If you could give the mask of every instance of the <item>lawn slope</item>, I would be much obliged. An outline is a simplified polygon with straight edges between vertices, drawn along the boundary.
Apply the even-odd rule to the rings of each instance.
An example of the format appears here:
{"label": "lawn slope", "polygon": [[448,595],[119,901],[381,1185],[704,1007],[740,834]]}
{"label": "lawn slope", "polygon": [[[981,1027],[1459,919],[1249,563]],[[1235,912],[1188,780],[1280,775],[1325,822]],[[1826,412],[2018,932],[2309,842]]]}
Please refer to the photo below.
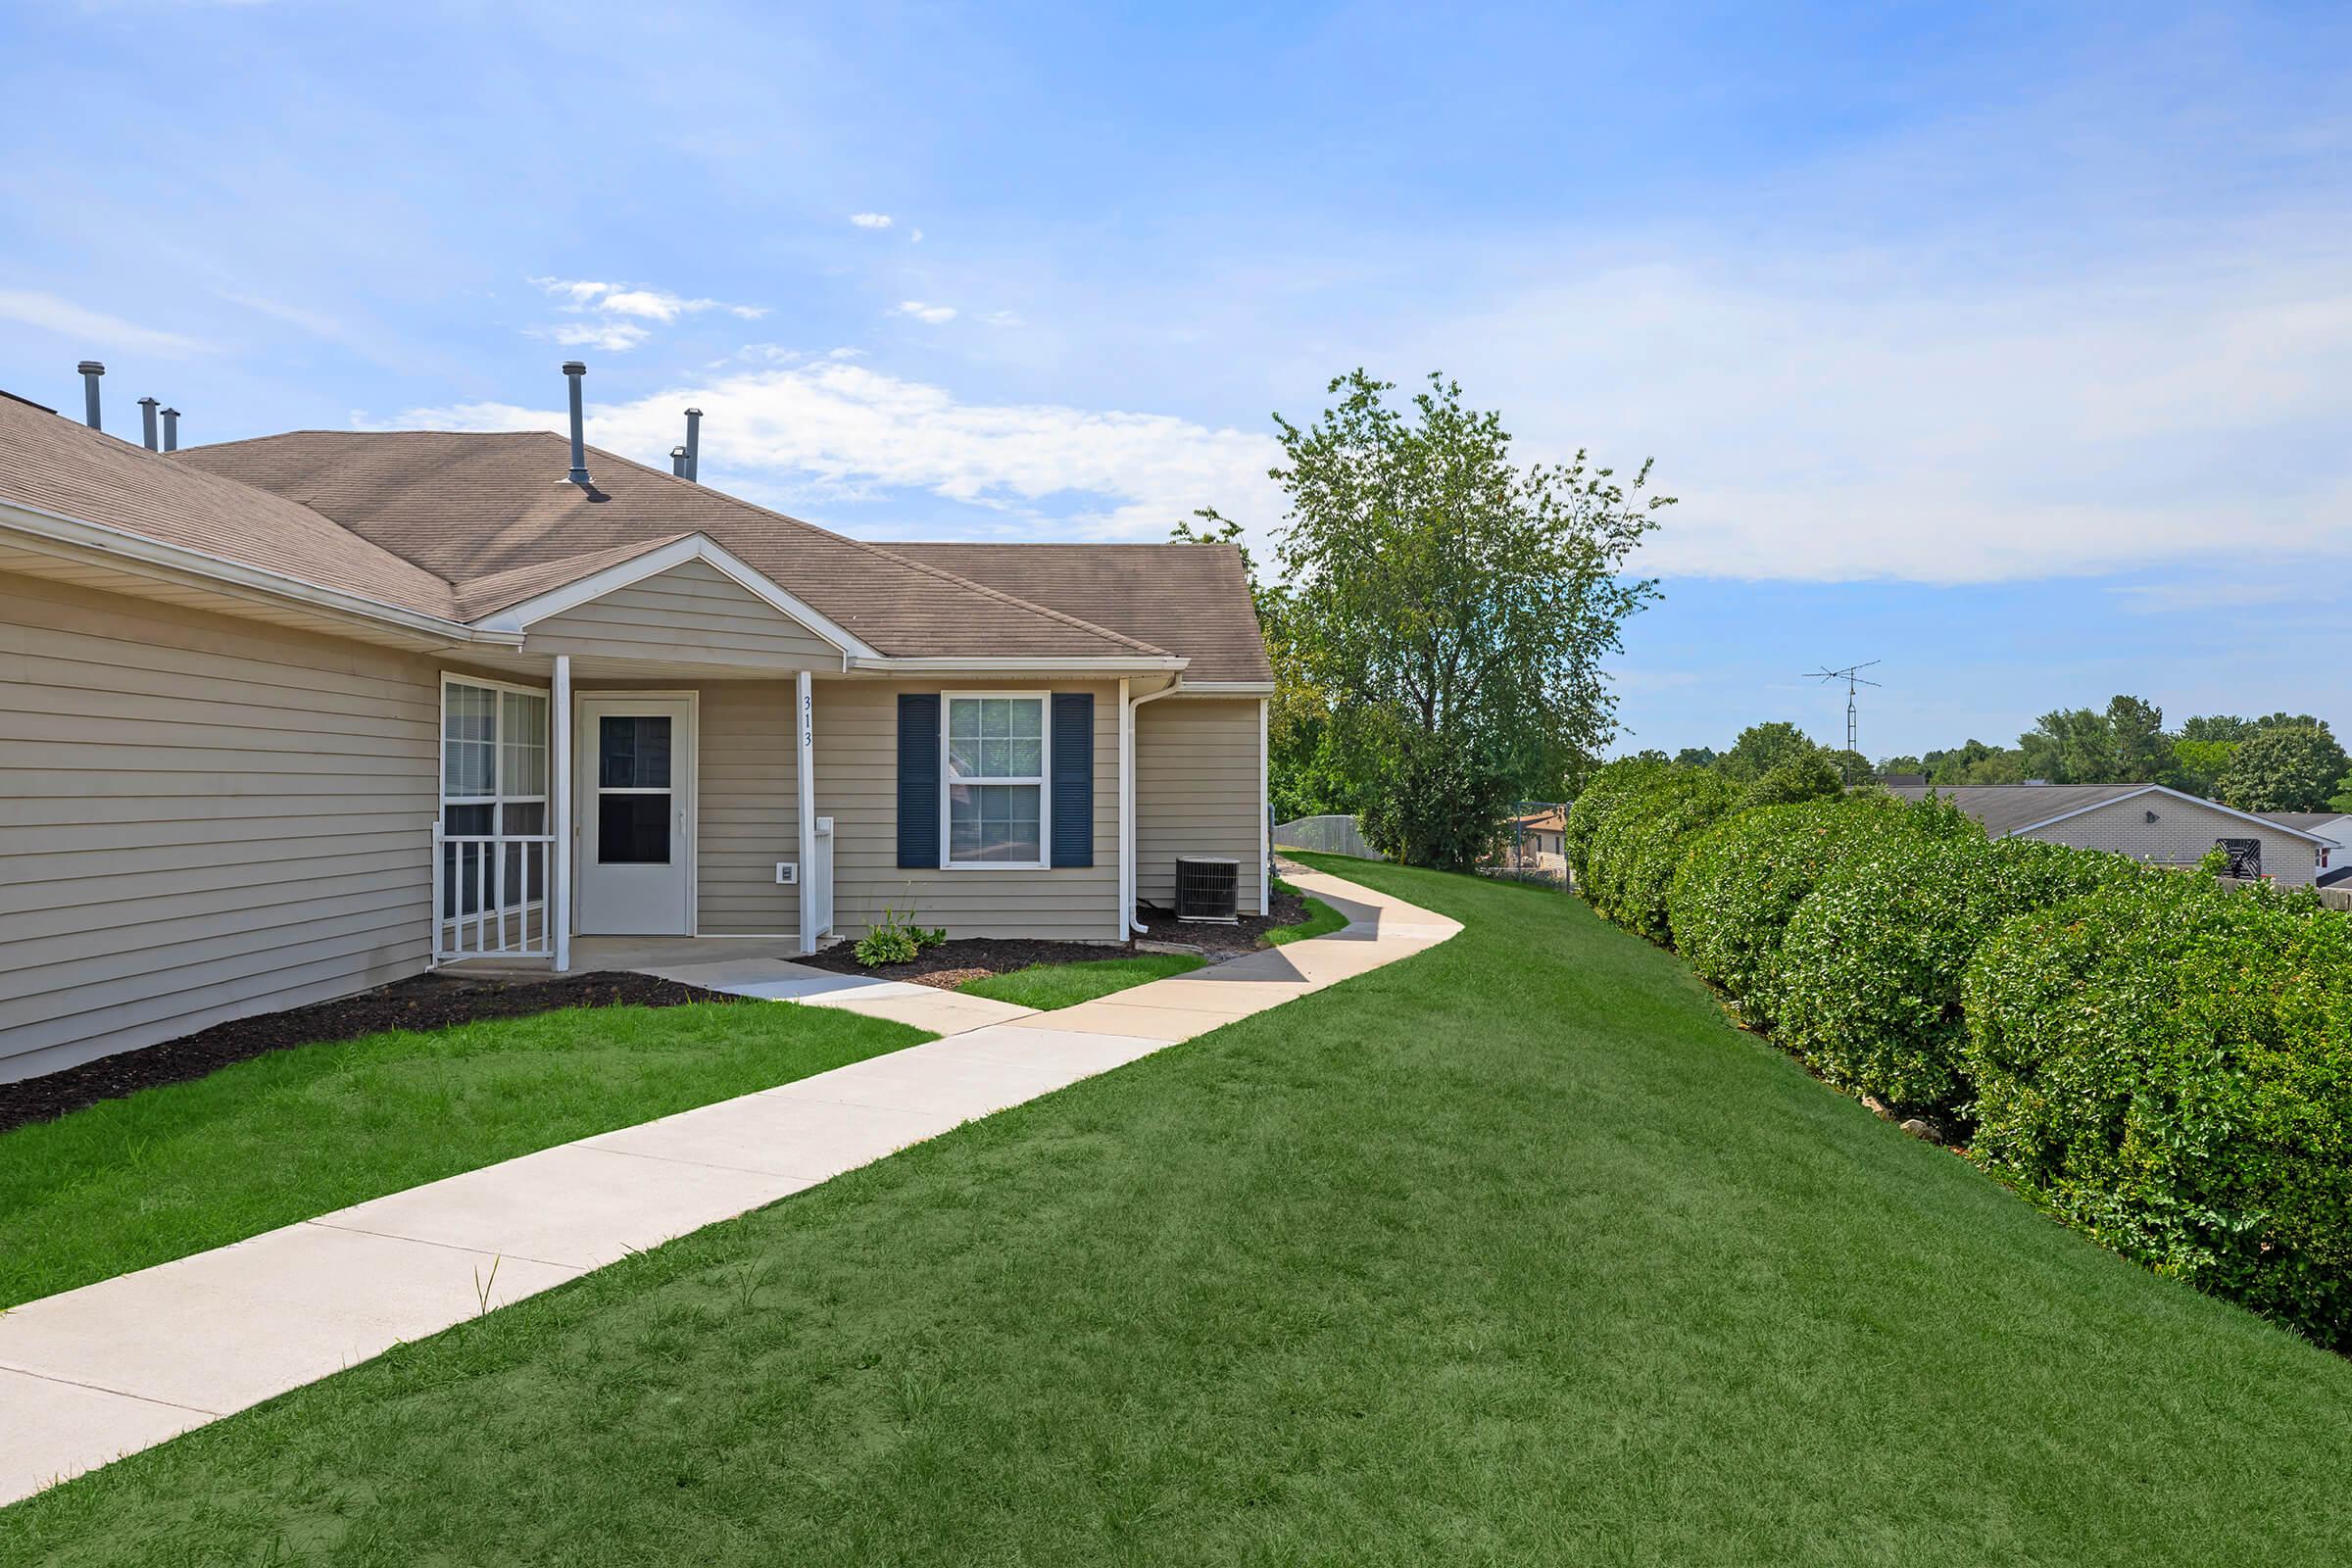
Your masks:
{"label": "lawn slope", "polygon": [[1573,899],[1539,889],[1340,861],[1334,867],[1466,921],[1462,935],[1422,955],[1001,1115],[287,1396],[0,1513],[0,1560],[773,1563],[2263,1563],[2342,1561],[2352,1549],[2352,1364],[2101,1252],[1942,1152],[1907,1138],[1732,1028],[1673,956],[1605,926]]}
{"label": "lawn slope", "polygon": [[0,1308],[237,1241],[359,1202],[553,1146],[785,1083],[931,1038],[922,1031],[835,1009],[754,1003],[705,1003],[676,1007],[583,1006],[424,1032],[398,1031],[273,1052],[183,1083],[161,1086],[0,1134]]}

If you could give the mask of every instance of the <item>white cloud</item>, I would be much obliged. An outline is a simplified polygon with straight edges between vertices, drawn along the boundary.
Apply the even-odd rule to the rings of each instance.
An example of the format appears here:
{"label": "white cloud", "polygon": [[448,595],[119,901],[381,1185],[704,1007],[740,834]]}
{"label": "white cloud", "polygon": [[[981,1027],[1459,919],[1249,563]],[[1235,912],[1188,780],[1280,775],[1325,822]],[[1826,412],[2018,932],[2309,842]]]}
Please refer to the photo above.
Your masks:
{"label": "white cloud", "polygon": [[[2170,253],[2155,262],[2035,269],[2009,275],[1936,275],[1922,256],[1784,251],[1766,261],[1732,255],[1590,268],[1540,287],[1497,293],[1485,309],[1436,319],[1386,363],[1453,371],[1476,406],[1501,408],[1523,458],[1566,458],[1582,443],[1625,472],[1654,454],[1660,489],[1682,497],[1640,557],[1642,570],[1753,578],[1986,582],[2204,562],[2239,573],[2252,562],[2314,554],[2352,560],[2352,471],[2324,432],[2341,428],[2352,373],[2352,270],[2323,252],[2240,238],[2213,249]],[[1661,241],[1651,254],[1699,255]]]}
{"label": "white cloud", "polygon": [[955,307],[928,303],[917,300],[906,300],[897,306],[893,314],[909,317],[931,324],[942,324],[955,318],[958,313]]}
{"label": "white cloud", "polygon": [[988,325],[1002,327],[1012,327],[1027,324],[1017,313],[1007,310],[1001,310],[986,314],[979,318]]}
{"label": "white cloud", "polygon": [[203,352],[209,347],[199,340],[176,333],[149,328],[44,292],[20,290],[0,290],[0,319],[9,319],[49,331],[83,347],[117,349],[176,358]]}
{"label": "white cloud", "polygon": [[716,311],[744,319],[760,319],[768,314],[768,307],[731,304],[709,298],[689,298],[655,287],[547,276],[528,279],[551,298],[564,314],[615,318],[595,325],[559,326],[553,329],[525,329],[563,343],[622,352],[647,340],[649,329],[632,323],[643,321],[672,324],[681,318]]}
{"label": "white cloud", "polygon": [[908,237],[910,243],[921,243],[924,237],[924,232],[921,228],[917,227],[911,230]]}
{"label": "white cloud", "polygon": [[626,352],[642,344],[650,336],[648,329],[627,321],[562,325],[538,332],[561,345],[596,348],[608,352]]}
{"label": "white cloud", "polygon": [[850,216],[849,221],[858,227],[877,230],[891,228],[894,220],[890,215],[872,212],[861,212]]}
{"label": "white cloud", "polygon": [[[1269,436],[1156,415],[1091,411],[1056,404],[965,404],[943,389],[832,360],[799,368],[751,370],[662,391],[628,404],[591,406],[586,423],[591,441],[656,465],[677,438],[678,410],[691,404],[708,412],[703,430],[705,461],[734,488],[790,499],[845,500],[911,489],[1004,514],[1004,530],[1023,535],[1156,540],[1197,508],[1211,505],[1251,525],[1260,549],[1282,503],[1265,471],[1280,454]],[[566,414],[495,403],[408,411],[399,421],[406,426],[481,430],[566,429]]]}

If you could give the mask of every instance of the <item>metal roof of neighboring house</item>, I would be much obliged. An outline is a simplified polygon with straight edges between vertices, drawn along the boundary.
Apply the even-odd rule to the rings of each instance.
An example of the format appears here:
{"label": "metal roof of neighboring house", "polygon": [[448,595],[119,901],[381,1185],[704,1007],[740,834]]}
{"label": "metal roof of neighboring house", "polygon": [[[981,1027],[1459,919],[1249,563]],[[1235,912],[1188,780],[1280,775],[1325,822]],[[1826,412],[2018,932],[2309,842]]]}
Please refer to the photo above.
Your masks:
{"label": "metal roof of neighboring house", "polygon": [[1961,786],[1938,789],[1927,786],[1902,786],[1890,790],[1896,797],[1916,801],[1934,793],[1981,822],[1991,836],[1998,837],[2050,822],[2103,805],[2150,793],[2189,802],[2249,820],[2269,821],[2290,834],[2333,847],[2337,842],[2273,813],[2259,816],[2160,785],[2138,784]]}
{"label": "metal roof of neighboring house", "polygon": [[1186,681],[1272,682],[1273,676],[1239,552],[1230,546],[1176,543],[1119,544],[1036,544],[891,541],[889,550],[1001,590],[1046,603],[1189,657]]}
{"label": "metal roof of neighboring house", "polygon": [[2330,825],[2346,820],[2346,813],[2331,811],[2309,812],[2262,811],[2254,814],[2283,826],[2301,831],[2334,838],[2339,836],[2329,832]]}

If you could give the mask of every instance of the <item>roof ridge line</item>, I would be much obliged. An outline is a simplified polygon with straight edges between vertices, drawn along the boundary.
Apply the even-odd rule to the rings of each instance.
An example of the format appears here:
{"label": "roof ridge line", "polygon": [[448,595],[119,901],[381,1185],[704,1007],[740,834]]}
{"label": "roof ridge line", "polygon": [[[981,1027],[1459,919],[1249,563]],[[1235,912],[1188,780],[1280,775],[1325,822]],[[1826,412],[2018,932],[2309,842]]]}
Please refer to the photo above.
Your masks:
{"label": "roof ridge line", "polygon": [[1146,653],[1168,658],[1178,657],[1165,650],[1049,607],[998,590],[934,565],[898,555],[870,541],[857,539],[681,477],[600,448],[589,448],[656,478],[690,486],[741,509],[774,517],[884,559],[906,568],[1083,630]]}

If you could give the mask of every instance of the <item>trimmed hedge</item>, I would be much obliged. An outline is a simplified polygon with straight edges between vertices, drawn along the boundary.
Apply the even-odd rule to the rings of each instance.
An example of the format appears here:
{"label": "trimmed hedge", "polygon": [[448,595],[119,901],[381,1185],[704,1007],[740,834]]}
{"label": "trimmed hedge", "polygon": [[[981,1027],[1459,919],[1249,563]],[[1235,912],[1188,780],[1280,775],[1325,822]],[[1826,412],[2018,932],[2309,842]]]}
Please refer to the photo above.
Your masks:
{"label": "trimmed hedge", "polygon": [[1721,986],[1740,1003],[1743,1016],[1755,1027],[1770,1027],[1776,1015],[1778,971],[1783,935],[1802,901],[1832,870],[1900,837],[1983,837],[1974,821],[1937,801],[1912,804],[1879,792],[1744,810],[1724,818],[1692,842],[1672,882],[1667,908],[1678,948],[1701,975]]}
{"label": "trimmed hedge", "polygon": [[1740,788],[1710,768],[1669,767],[1645,785],[1614,794],[1608,811],[1594,824],[1587,852],[1586,896],[1605,917],[1655,942],[1665,943],[1671,934],[1666,896],[1689,841],[1732,808]]}
{"label": "trimmed hedge", "polygon": [[1782,1040],[1833,1084],[1878,1097],[1903,1109],[1947,1113],[1959,1111],[1974,1093],[1963,1069],[1962,975],[1974,954],[2011,918],[2136,876],[2159,875],[2123,857],[2029,840],[1989,841],[1958,832],[1889,837],[1824,876],[1788,921],[1781,949],[1777,1026]]}
{"label": "trimmed hedge", "polygon": [[2153,872],[2011,921],[1970,963],[1961,988],[1969,1034],[1964,1068],[1978,1088],[1976,1157],[2109,1247],[2211,1292],[2231,1297],[2336,1348],[2352,1348],[2352,920],[2322,908],[2311,895],[2224,889],[2202,876]]}
{"label": "trimmed hedge", "polygon": [[1671,769],[1671,764],[1651,758],[1633,757],[1616,760],[1595,770],[1568,811],[1563,834],[1563,854],[1569,869],[1581,890],[1589,873],[1589,845],[1601,823],[1609,818],[1627,796],[1643,791]]}

